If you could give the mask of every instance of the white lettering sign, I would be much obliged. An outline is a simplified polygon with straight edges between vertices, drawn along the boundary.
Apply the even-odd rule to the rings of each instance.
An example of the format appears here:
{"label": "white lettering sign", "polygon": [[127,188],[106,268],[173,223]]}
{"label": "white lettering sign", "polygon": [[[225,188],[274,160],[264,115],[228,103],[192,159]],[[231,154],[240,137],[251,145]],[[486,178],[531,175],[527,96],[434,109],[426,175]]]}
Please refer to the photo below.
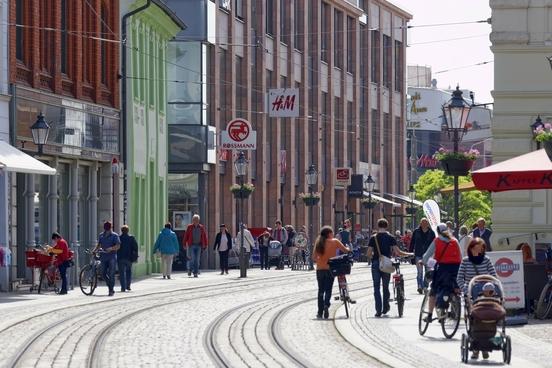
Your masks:
{"label": "white lettering sign", "polygon": [[278,117],[276,118],[291,117],[295,118],[299,116],[299,90],[296,88],[286,88],[282,89],[270,89],[268,95],[267,109],[270,117]]}
{"label": "white lettering sign", "polygon": [[499,280],[501,281],[504,291],[505,308],[510,309],[518,309],[525,308],[524,272],[522,251],[495,251],[487,253],[487,254],[494,266]]}

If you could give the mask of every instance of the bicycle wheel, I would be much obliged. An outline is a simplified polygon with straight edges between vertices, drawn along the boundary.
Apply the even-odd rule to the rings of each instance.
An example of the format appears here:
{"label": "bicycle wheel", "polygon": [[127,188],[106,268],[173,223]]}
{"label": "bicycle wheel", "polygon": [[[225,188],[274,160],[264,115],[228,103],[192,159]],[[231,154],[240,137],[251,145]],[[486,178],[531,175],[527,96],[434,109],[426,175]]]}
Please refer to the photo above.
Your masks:
{"label": "bicycle wheel", "polygon": [[538,319],[545,319],[551,317],[552,305],[552,283],[548,282],[544,287],[540,295],[535,311],[535,317]]}
{"label": "bicycle wheel", "polygon": [[404,289],[404,284],[402,281],[398,284],[396,298],[397,302],[398,312],[399,317],[403,316],[405,298]]}
{"label": "bicycle wheel", "polygon": [[461,304],[460,299],[457,295],[453,295],[448,307],[444,313],[444,317],[440,321],[442,329],[444,335],[447,339],[451,339],[455,334],[459,326],[461,315]]}
{"label": "bicycle wheel", "polygon": [[79,285],[82,292],[86,295],[92,295],[97,285],[97,277],[96,270],[90,265],[85,265],[81,270],[79,276]]}
{"label": "bicycle wheel", "polygon": [[419,334],[423,336],[427,330],[428,327],[430,322],[424,321],[424,317],[427,317],[429,314],[428,308],[429,296],[429,292],[426,292],[420,308],[419,319],[418,328],[419,326]]}
{"label": "bicycle wheel", "polygon": [[43,283],[45,282],[45,269],[41,269],[40,273],[38,286],[37,293],[40,294],[42,290]]}

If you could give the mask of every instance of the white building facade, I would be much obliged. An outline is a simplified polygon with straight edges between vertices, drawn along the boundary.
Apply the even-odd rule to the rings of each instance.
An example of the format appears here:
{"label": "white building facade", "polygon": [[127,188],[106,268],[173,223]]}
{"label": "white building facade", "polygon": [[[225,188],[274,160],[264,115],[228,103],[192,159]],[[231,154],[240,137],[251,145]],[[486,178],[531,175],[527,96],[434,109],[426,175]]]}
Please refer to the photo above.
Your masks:
{"label": "white building facade", "polygon": [[[544,121],[552,121],[552,71],[551,66],[546,58],[552,55],[552,0],[490,0],[492,11],[492,29],[491,38],[494,57],[494,116],[492,125],[493,141],[493,164],[537,149],[536,144],[532,139],[532,132],[530,126],[536,119],[539,114]],[[511,249],[522,243],[527,243],[538,248],[546,246],[546,242],[552,242],[552,190],[520,190],[493,194],[493,235],[492,242],[495,250],[504,249]]]}

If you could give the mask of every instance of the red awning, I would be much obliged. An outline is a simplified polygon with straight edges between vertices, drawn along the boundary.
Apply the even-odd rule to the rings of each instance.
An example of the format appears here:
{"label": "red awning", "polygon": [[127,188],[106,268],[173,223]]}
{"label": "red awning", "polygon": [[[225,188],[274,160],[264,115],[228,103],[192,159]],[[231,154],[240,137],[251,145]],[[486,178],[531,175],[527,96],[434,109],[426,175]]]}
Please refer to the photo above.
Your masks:
{"label": "red awning", "polygon": [[472,179],[477,189],[495,192],[513,190],[536,189],[552,189],[552,163],[543,149],[537,151],[531,152],[487,167],[476,171],[472,173]]}

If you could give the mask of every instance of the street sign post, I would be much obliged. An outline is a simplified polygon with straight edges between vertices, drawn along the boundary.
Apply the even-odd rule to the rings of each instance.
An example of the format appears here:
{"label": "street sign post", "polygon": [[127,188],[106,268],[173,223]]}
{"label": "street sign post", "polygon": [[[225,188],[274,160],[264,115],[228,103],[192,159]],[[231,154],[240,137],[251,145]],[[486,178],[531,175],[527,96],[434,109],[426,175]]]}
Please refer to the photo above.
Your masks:
{"label": "street sign post", "polygon": [[224,150],[256,150],[256,131],[253,131],[250,123],[244,119],[239,118],[231,120],[228,124],[225,131],[221,131],[221,135],[220,148]]}

